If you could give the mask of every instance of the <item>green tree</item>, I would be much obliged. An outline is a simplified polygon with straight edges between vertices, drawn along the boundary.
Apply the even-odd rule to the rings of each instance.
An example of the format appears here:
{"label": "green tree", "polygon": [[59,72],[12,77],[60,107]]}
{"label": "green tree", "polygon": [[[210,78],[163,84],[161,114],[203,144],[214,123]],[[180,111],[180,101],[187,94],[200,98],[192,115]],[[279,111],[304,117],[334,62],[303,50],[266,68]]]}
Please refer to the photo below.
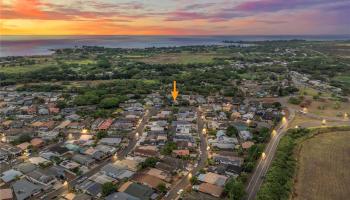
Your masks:
{"label": "green tree", "polygon": [[155,167],[156,163],[160,160],[158,158],[154,157],[150,157],[146,158],[146,160],[140,164],[140,168],[143,169],[150,167]]}
{"label": "green tree", "polygon": [[302,101],[302,99],[301,98],[291,97],[290,97],[288,101],[291,105],[292,104],[299,105]]}
{"label": "green tree", "polygon": [[267,127],[263,127],[259,130],[258,134],[258,138],[257,136],[256,142],[261,143],[267,142],[269,140],[271,133],[270,134],[270,129],[266,128]]}
{"label": "green tree", "polygon": [[99,106],[106,109],[118,107],[120,102],[121,103],[124,99],[125,98],[110,97],[106,98],[105,98],[100,101]]}
{"label": "green tree", "polygon": [[242,200],[245,195],[244,185],[240,180],[236,180],[233,178],[232,178],[225,184],[224,191],[228,196],[230,200]]}
{"label": "green tree", "polygon": [[26,142],[28,142],[32,139],[30,135],[28,134],[21,134],[16,140],[15,139],[13,143],[16,145],[19,144]]}
{"label": "green tree", "polygon": [[237,136],[238,136],[238,129],[234,126],[230,125],[230,127],[229,125],[226,131],[226,135],[230,137]]}
{"label": "green tree", "polygon": [[190,180],[190,182],[193,186],[194,185],[198,184],[199,180],[198,182],[198,177],[196,176],[192,176]]}
{"label": "green tree", "polygon": [[92,92],[88,92],[83,95],[79,95],[74,99],[74,103],[79,106],[85,105],[89,105],[96,104],[98,103],[100,98],[99,97],[96,93],[91,91]]}
{"label": "green tree", "polygon": [[167,189],[165,184],[163,183],[161,183],[157,185],[157,190],[161,193],[163,194],[166,193]]}
{"label": "green tree", "polygon": [[56,104],[56,105],[59,109],[63,109],[63,108],[67,107],[67,103],[63,100],[58,100]]}
{"label": "green tree", "polygon": [[167,142],[164,146],[162,150],[161,151],[162,154],[165,155],[169,155],[173,152],[172,151],[176,149],[177,147],[175,142]]}
{"label": "green tree", "polygon": [[99,140],[109,135],[108,134],[106,131],[99,131],[98,133],[97,131],[96,138]]}
{"label": "green tree", "polygon": [[102,186],[102,194],[103,196],[107,196],[115,191],[116,191],[117,188],[116,185],[115,185],[111,182],[106,182],[108,183],[104,183]]}
{"label": "green tree", "polygon": [[110,68],[111,67],[111,63],[109,61],[106,57],[103,57],[97,61],[97,66],[103,68]]}

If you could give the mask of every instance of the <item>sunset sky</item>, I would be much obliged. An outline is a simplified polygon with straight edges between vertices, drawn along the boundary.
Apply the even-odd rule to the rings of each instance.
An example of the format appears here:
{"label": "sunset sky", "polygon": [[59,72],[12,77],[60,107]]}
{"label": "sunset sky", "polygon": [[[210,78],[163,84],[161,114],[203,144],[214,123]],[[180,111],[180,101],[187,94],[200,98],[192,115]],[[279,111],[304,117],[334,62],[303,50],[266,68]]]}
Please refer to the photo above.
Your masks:
{"label": "sunset sky", "polygon": [[88,35],[92,34],[99,35],[236,35],[253,34],[257,35],[300,34],[350,34],[350,0],[211,0],[135,0],[131,1],[123,0],[43,0],[0,0],[1,35]]}

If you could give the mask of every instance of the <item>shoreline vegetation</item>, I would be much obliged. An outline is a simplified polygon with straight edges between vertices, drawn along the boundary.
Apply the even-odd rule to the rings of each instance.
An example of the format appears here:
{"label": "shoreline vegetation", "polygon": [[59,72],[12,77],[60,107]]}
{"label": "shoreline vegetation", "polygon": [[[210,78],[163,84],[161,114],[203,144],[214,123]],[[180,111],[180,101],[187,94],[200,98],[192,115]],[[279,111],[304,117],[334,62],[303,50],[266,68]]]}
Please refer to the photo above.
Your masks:
{"label": "shoreline vegetation", "polygon": [[5,57],[0,58],[0,86],[12,85],[20,83],[25,83],[65,81],[88,81],[122,79],[126,80],[133,79],[158,80],[163,83],[176,79],[179,84],[184,83],[190,90],[197,85],[202,85],[196,88],[194,92],[213,93],[222,90],[229,91],[228,86],[235,82],[238,86],[241,80],[263,81],[267,78],[274,80],[288,78],[288,72],[293,71],[309,75],[309,80],[317,80],[329,83],[332,86],[341,88],[344,95],[350,94],[349,82],[347,50],[350,46],[344,46],[347,42],[331,41],[318,42],[299,40],[282,40],[280,41],[263,41],[250,42],[248,46],[240,45],[212,45],[150,48],[136,49],[109,48],[94,46],[86,46],[73,48],[57,49],[54,54],[47,56]]}
{"label": "shoreline vegetation", "polygon": [[300,147],[303,142],[311,138],[320,134],[331,132],[340,131],[350,131],[350,126],[340,126],[338,127],[324,127],[320,128],[298,129],[290,129],[286,135],[282,138],[280,142],[274,159],[267,173],[264,181],[257,195],[258,200],[284,199],[286,200],[291,198],[293,191],[294,182],[297,170],[297,164],[296,153]]}

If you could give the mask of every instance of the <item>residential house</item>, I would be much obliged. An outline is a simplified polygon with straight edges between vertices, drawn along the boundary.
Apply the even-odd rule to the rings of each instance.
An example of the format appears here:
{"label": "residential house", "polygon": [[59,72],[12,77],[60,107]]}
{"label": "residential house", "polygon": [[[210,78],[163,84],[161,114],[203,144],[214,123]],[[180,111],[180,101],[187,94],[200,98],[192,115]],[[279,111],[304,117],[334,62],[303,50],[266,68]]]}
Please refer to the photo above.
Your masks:
{"label": "residential house", "polygon": [[243,158],[239,157],[229,156],[222,155],[214,153],[212,157],[215,162],[219,164],[228,164],[232,165],[241,166],[243,163]]}
{"label": "residential house", "polygon": [[14,169],[19,171],[24,174],[30,173],[31,172],[37,169],[37,166],[36,165],[29,162],[26,162],[19,164],[14,167]]}
{"label": "residential house", "polygon": [[238,144],[238,140],[236,138],[232,137],[230,137],[226,136],[225,132],[221,130],[219,130],[216,135],[216,138],[214,139],[208,139],[208,142],[211,146],[216,147],[222,149],[234,149],[236,144]]}
{"label": "residential house", "polygon": [[79,167],[81,167],[79,166],[81,165],[76,162],[68,160],[65,160],[61,162],[60,165],[61,166],[66,169],[71,171]]}
{"label": "residential house", "polygon": [[136,172],[138,170],[138,166],[140,162],[134,159],[130,159],[127,156],[127,158],[122,160],[118,160],[113,164],[121,168],[125,168],[131,171]]}
{"label": "residential house", "polygon": [[248,149],[254,145],[254,142],[250,141],[245,141],[247,142],[244,142],[241,144],[242,148],[246,150],[247,149]]}
{"label": "residential house", "polygon": [[9,155],[8,152],[1,149],[0,150],[0,162],[3,161],[7,161],[9,159]]}
{"label": "residential house", "polygon": [[243,131],[239,131],[239,135],[241,139],[246,141],[247,140],[251,140],[253,137],[251,133],[249,131],[245,130]]}
{"label": "residential house", "polygon": [[28,148],[31,144],[29,142],[26,142],[22,143],[16,146],[19,148],[23,151],[27,150]]}
{"label": "residential house", "polygon": [[112,130],[126,130],[124,131],[132,130],[134,126],[134,125],[130,120],[120,119],[116,121],[115,122],[111,127]]}
{"label": "residential house", "polygon": [[185,150],[173,150],[172,153],[174,157],[178,157],[189,156],[190,154],[189,150],[187,149],[183,149]]}
{"label": "residential house", "polygon": [[158,146],[139,146],[134,150],[134,154],[138,156],[152,157],[157,156],[159,155],[159,151],[157,147]]}
{"label": "residential house", "polygon": [[101,118],[99,118],[95,120],[91,125],[91,129],[93,130],[97,130],[99,126],[103,123],[104,120]]}
{"label": "residential house", "polygon": [[99,142],[99,144],[107,145],[112,146],[118,146],[120,144],[121,140],[121,138],[102,138]]}
{"label": "residential house", "polygon": [[147,200],[151,199],[152,195],[153,195],[154,191],[153,189],[145,185],[140,184],[131,182],[132,181],[129,181],[125,183],[119,188],[119,192],[123,192],[135,197],[141,200]]}
{"label": "residential house", "polygon": [[6,152],[7,152],[9,158],[14,158],[21,155],[22,153],[22,149],[15,146],[13,146],[10,144],[0,142],[0,149]]}
{"label": "residential house", "polygon": [[30,143],[31,143],[31,145],[35,148],[40,148],[44,146],[45,142],[43,139],[39,138],[33,138]]}
{"label": "residential house", "polygon": [[96,161],[89,156],[80,154],[75,154],[72,158],[72,160],[82,165],[84,165],[88,167],[94,164],[95,162]]}
{"label": "residential house", "polygon": [[157,189],[158,186],[162,184],[166,185],[166,182],[165,182],[161,179],[155,176],[147,174],[141,173],[136,173],[133,177],[132,179],[136,182],[137,182],[150,187],[154,189]]}
{"label": "residential house", "polygon": [[115,154],[117,150],[117,148],[111,146],[100,144],[96,146],[95,149],[102,152],[108,156],[111,155]]}
{"label": "residential house", "polygon": [[105,196],[105,200],[140,200],[140,199],[124,192],[115,192],[111,194],[106,197]]}
{"label": "residential house", "polygon": [[8,188],[4,189],[0,189],[0,195],[1,193],[0,197],[0,200],[13,200],[13,193],[12,189]]}
{"label": "residential house", "polygon": [[2,178],[0,179],[6,183],[8,183],[18,178],[19,176],[20,178],[23,174],[19,171],[13,169],[9,169],[11,170],[8,170],[2,173],[0,178]]}
{"label": "residential house", "polygon": [[212,195],[212,196],[217,197],[219,198],[223,192],[224,188],[213,184],[207,183],[201,183],[196,189],[201,192]]}
{"label": "residential house", "polygon": [[169,182],[171,181],[171,174],[159,169],[154,168],[150,168],[146,173],[146,174],[157,177],[158,178],[164,181]]}
{"label": "residential house", "polygon": [[113,119],[108,119],[104,121],[97,127],[97,130],[104,131],[108,130],[111,125],[112,125],[113,121]]}
{"label": "residential house", "polygon": [[102,184],[98,183],[95,182],[90,180],[87,180],[82,183],[76,186],[76,189],[81,190],[81,191],[90,195],[98,198],[102,196]]}
{"label": "residential house", "polygon": [[46,174],[41,170],[39,169],[37,169],[33,171],[26,174],[26,177],[30,180],[35,183],[41,184],[47,186],[53,185],[58,180],[54,177],[56,176]]}
{"label": "residential house", "polygon": [[12,184],[13,191],[15,195],[17,200],[24,200],[34,196],[38,194],[43,190],[44,186],[43,186],[39,184],[35,184],[23,178],[17,181]]}
{"label": "residential house", "polygon": [[210,172],[209,172],[205,174],[201,174],[198,176],[198,180],[202,182],[213,184],[219,186],[224,186],[228,178],[225,176]]}
{"label": "residential house", "polygon": [[130,178],[135,173],[123,167],[117,165],[111,164],[107,164],[101,169],[101,173],[102,172],[106,175],[116,179],[121,180],[125,178]]}
{"label": "residential house", "polygon": [[42,157],[31,157],[28,159],[30,163],[37,165],[43,165],[41,164],[45,165],[49,163],[50,163],[50,161]]}

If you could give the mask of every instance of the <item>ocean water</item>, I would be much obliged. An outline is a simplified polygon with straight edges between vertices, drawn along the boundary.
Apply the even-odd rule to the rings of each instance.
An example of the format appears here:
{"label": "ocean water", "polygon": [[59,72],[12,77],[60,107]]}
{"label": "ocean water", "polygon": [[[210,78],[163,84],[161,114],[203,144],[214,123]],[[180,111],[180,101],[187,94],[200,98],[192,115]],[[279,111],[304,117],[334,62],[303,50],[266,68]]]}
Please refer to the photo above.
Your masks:
{"label": "ocean water", "polygon": [[254,36],[250,35],[248,36],[0,36],[0,57],[15,56],[44,55],[52,54],[52,49],[67,48],[86,46],[100,46],[118,48],[136,48],[159,47],[188,46],[191,45],[212,45],[223,44],[222,40],[239,41],[255,41],[278,40],[289,40],[293,39],[316,40],[322,41],[329,40],[350,40],[350,35],[311,35],[305,36],[301,35],[267,36]]}

